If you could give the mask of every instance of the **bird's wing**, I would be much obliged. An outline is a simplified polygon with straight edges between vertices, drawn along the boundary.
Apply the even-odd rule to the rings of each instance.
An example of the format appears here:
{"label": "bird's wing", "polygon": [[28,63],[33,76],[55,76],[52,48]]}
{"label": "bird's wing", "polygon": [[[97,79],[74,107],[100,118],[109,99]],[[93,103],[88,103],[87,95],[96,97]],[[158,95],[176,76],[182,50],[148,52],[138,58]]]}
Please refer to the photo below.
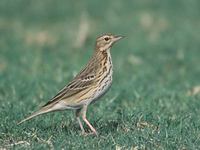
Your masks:
{"label": "bird's wing", "polygon": [[42,107],[44,107],[48,105],[53,103],[57,103],[59,101],[63,99],[65,99],[65,100],[76,94],[81,92],[82,91],[86,89],[92,85],[95,79],[95,74],[92,72],[87,72],[83,70],[70,82],[70,83],[61,90],[59,91],[57,95],[56,95],[48,102]]}

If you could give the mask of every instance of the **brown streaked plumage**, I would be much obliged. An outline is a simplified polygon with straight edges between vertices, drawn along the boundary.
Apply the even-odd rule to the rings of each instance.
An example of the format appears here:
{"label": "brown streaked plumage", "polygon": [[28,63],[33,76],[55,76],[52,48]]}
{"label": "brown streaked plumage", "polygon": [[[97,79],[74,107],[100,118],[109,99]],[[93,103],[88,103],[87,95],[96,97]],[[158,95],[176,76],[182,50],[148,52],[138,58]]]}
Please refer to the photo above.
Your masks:
{"label": "brown streaked plumage", "polygon": [[106,92],[109,88],[112,82],[112,61],[110,51],[111,48],[114,43],[122,38],[121,36],[115,36],[110,34],[106,34],[96,39],[96,45],[94,54],[84,69],[80,71],[72,81],[66,86],[55,96],[48,102],[38,111],[34,113],[30,116],[19,122],[18,124],[20,124],[39,115],[54,111],[69,109],[76,109],[76,116],[81,129],[83,133],[86,133],[80,120],[80,115],[83,120],[89,127],[96,136],[97,134],[95,128],[90,124],[86,117],[86,113],[88,105],[92,102],[96,100]]}

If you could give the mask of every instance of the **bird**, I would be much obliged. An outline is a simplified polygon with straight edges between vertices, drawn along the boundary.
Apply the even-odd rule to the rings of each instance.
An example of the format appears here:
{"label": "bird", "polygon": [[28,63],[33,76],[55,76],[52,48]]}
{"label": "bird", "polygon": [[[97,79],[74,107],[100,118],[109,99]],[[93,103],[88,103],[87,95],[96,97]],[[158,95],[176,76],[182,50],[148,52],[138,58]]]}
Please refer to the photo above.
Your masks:
{"label": "bird", "polygon": [[21,121],[17,123],[18,125],[37,116],[51,112],[64,110],[69,109],[75,110],[75,114],[76,118],[81,130],[84,135],[90,133],[86,133],[82,123],[81,119],[85,122],[90,129],[91,130],[90,134],[95,134],[93,135],[99,136],[96,130],[87,119],[86,114],[89,104],[90,104],[98,100],[102,96],[106,93],[111,86],[112,82],[113,68],[112,60],[110,52],[112,45],[124,37],[122,36],[118,36],[110,34],[104,34],[96,39],[95,49],[89,61],[86,65],[72,80],[72,81],[63,88],[51,99],[37,111],[33,113],[29,116]]}

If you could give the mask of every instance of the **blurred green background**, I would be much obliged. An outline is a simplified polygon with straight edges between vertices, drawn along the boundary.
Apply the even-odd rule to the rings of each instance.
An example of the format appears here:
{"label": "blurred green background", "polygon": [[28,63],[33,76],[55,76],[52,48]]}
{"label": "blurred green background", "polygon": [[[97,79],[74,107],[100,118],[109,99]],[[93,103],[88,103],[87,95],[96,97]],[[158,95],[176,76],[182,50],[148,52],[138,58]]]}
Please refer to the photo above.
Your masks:
{"label": "blurred green background", "polygon": [[[200,149],[200,119],[199,115],[200,109],[200,64],[200,0],[194,0],[117,0],[113,1],[103,0],[99,1],[91,0],[16,0],[0,0],[0,148],[29,149],[73,149],[158,149]],[[87,136],[82,136],[72,111],[54,113],[39,117],[20,126],[16,126],[17,122],[44,104],[72,79],[87,62],[93,52],[96,37],[105,33],[112,33],[126,36],[126,38],[115,45],[112,50],[114,69],[114,81],[111,89],[99,102],[89,107],[88,118],[97,129],[100,135],[99,137]]]}

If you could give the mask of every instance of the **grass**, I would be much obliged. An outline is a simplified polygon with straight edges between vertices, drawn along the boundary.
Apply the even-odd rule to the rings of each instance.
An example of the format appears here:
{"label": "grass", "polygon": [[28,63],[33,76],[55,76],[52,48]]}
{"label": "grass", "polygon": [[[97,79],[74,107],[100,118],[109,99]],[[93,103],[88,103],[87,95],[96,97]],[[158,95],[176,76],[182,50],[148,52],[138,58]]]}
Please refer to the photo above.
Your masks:
{"label": "grass", "polygon": [[[0,0],[0,148],[13,149],[126,149],[200,149],[200,119],[199,114],[200,102],[199,59],[200,53],[199,49],[200,29],[200,2],[196,0],[172,0],[164,1],[154,0],[148,1],[144,0],[126,1],[101,1],[85,0],[81,1],[63,0],[58,1],[50,0],[42,1],[12,0]],[[112,50],[114,69],[114,82],[111,89],[101,100],[89,107],[88,118],[100,134],[99,137],[88,136],[84,137],[80,135],[80,130],[76,122],[72,111],[59,112],[39,117],[20,126],[16,126],[17,122],[44,104],[75,75],[88,60],[94,47],[95,38],[105,32],[109,32],[127,36],[124,40],[115,45]],[[77,37],[81,36],[82,40]]]}

